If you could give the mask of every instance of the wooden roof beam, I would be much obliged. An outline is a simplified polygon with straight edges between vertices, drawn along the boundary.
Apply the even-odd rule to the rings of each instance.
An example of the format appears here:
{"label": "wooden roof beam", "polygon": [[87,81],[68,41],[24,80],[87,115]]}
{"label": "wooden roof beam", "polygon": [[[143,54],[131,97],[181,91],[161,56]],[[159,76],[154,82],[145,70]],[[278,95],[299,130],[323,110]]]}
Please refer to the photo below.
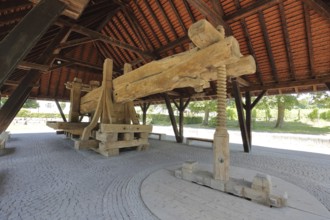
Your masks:
{"label": "wooden roof beam", "polygon": [[309,10],[308,6],[304,3],[303,2],[303,7],[305,22],[305,26],[307,42],[308,53],[309,65],[310,71],[310,75],[313,79],[315,77],[314,70],[314,57],[313,46],[311,28],[311,24],[310,19]]}
{"label": "wooden roof beam", "polygon": [[78,45],[89,43],[95,41],[95,39],[92,39],[88,37],[85,37],[81,38],[69,41],[62,43],[59,45],[58,44],[58,49],[62,49],[71,47],[80,46]]}
{"label": "wooden roof beam", "polygon": [[264,18],[263,12],[259,11],[258,15],[259,17],[259,21],[261,26],[263,37],[265,43],[268,56],[272,73],[272,74],[274,81],[278,83],[279,81],[277,71],[271,45],[270,42],[268,33],[266,25]]}
{"label": "wooden roof beam", "polygon": [[284,11],[284,7],[282,2],[280,2],[279,5],[280,14],[283,34],[284,34],[284,39],[286,47],[286,51],[288,59],[289,67],[289,74],[292,80],[296,80],[295,67],[294,65],[292,52],[291,48],[289,35],[287,25],[286,19]]}
{"label": "wooden roof beam", "polygon": [[324,18],[329,21],[330,21],[330,9],[328,5],[321,0],[301,0],[304,4],[309,5],[307,6],[315,11]]}
{"label": "wooden roof beam", "polygon": [[154,56],[148,52],[146,52],[134,46],[127,44],[108,36],[102,34],[98,32],[82,26],[77,24],[74,24],[65,20],[61,19],[59,19],[57,23],[58,25],[62,25],[71,27],[71,30],[91,38],[92,39],[98,40],[103,42],[126,50],[131,51],[140,55],[141,55],[152,58]]}
{"label": "wooden roof beam", "polygon": [[[323,84],[326,82],[329,82],[330,84],[330,78],[328,75],[327,77],[323,77],[312,79],[308,79],[296,81],[290,81],[275,83],[266,84],[262,85],[251,85],[248,87],[242,87],[241,90],[244,91],[253,91],[266,90],[273,89],[288,88],[293,87],[291,88],[302,86],[310,86],[314,85]],[[327,74],[330,75],[330,73]]]}
{"label": "wooden roof beam", "polygon": [[242,8],[231,14],[224,16],[224,21],[229,22],[231,22],[239,20],[248,16],[256,13],[270,7],[275,5],[282,1],[283,0],[259,0],[255,3],[250,5],[250,6]]}
{"label": "wooden roof beam", "polygon": [[[62,13],[65,8],[65,4],[61,2],[57,1],[45,1],[44,4],[39,4],[35,7],[23,18],[19,24],[15,26],[13,30],[1,41],[0,46],[0,64],[1,68],[0,81],[0,87],[4,82],[35,45],[38,41],[53,23],[58,16]],[[46,18],[40,19],[41,16]],[[15,44],[15,47],[11,46]],[[47,14],[47,16],[43,15]]]}

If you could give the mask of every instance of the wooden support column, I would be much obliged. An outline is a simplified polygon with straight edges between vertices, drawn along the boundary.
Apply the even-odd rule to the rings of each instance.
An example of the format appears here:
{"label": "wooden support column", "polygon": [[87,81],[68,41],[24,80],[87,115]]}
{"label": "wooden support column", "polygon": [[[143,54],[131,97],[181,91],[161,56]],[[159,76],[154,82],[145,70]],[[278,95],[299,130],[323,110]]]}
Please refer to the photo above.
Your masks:
{"label": "wooden support column", "polygon": [[81,90],[82,84],[82,80],[77,78],[74,78],[74,80],[72,83],[72,87],[70,90],[70,103],[71,103],[70,107],[69,122],[79,122],[79,118],[80,112],[79,114],[80,108]]}
{"label": "wooden support column", "polygon": [[150,106],[150,103],[144,103],[140,105],[141,109],[143,113],[143,125],[146,125],[146,119],[147,111]]}
{"label": "wooden support column", "polygon": [[[4,105],[0,110],[0,132],[5,131],[27,99],[36,82],[40,79],[41,72],[37,70],[30,70],[23,79]],[[67,33],[69,32],[69,28],[64,27],[47,47],[45,51],[41,54],[37,60],[37,63],[44,63],[48,64],[52,62],[52,56],[54,49],[58,43],[60,43],[62,39],[66,37]]]}
{"label": "wooden support column", "polygon": [[252,110],[251,105],[251,95],[249,91],[245,92],[245,106],[244,104],[245,112],[246,125],[248,138],[250,149],[252,145],[252,139],[251,141],[252,135],[251,130],[252,132],[251,125],[251,114]]}
{"label": "wooden support column", "polygon": [[65,9],[65,3],[55,0],[49,1],[43,0],[32,9],[22,20],[0,43],[0,64],[1,68],[0,77],[0,88],[8,77],[9,77],[11,73],[25,57],[30,51],[49,27]]}
{"label": "wooden support column", "polygon": [[64,122],[67,122],[66,118],[60,105],[59,104],[58,100],[56,99],[55,98],[55,103],[59,111]]}
{"label": "wooden support column", "polygon": [[176,140],[178,143],[182,143],[181,137],[179,133],[178,126],[177,128],[177,123],[175,118],[171,104],[170,98],[169,98],[167,94],[164,94],[164,97],[165,101],[168,111],[171,122],[175,136]]}
{"label": "wooden support column", "polygon": [[184,111],[188,105],[190,101],[190,97],[189,96],[188,100],[184,103],[183,97],[180,97],[179,101],[179,105],[174,99],[173,102],[179,111],[179,130],[180,142],[178,143],[182,143],[184,138],[183,133],[184,127],[183,129],[184,115]]}
{"label": "wooden support column", "polygon": [[242,100],[240,91],[239,86],[235,78],[232,81],[232,87],[233,85],[232,92],[233,90],[233,95],[235,98],[236,108],[237,110],[240,127],[242,138],[243,142],[244,152],[250,152],[251,148],[250,142],[245,119],[244,114]]}

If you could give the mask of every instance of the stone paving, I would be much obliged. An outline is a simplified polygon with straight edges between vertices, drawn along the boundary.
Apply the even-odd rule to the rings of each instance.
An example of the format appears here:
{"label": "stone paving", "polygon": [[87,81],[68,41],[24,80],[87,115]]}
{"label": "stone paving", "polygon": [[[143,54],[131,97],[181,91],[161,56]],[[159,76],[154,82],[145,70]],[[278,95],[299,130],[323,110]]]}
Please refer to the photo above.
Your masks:
{"label": "stone paving", "polygon": [[[149,151],[143,152],[129,151],[123,152],[117,157],[107,158],[90,151],[74,151],[72,141],[51,133],[42,134],[13,134],[11,139],[7,144],[6,153],[0,156],[0,219],[80,219],[157,219],[141,200],[140,188],[143,180],[156,170],[178,164],[186,160],[195,160],[205,163],[211,163],[213,151],[209,148],[183,145],[165,141],[150,140],[151,144]],[[330,160],[328,155],[297,152],[258,147],[254,147],[251,154],[242,153],[242,146],[231,143],[231,165],[258,170],[283,179],[299,186],[313,195],[330,210]]]}

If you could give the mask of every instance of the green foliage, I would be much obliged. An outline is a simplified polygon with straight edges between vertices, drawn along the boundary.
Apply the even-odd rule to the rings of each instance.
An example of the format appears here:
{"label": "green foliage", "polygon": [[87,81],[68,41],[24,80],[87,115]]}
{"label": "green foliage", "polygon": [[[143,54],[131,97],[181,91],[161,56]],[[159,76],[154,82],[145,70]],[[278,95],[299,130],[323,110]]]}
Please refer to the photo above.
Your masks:
{"label": "green foliage", "polygon": [[316,107],[323,108],[330,108],[330,93],[328,92],[320,92],[312,94],[312,100],[311,104],[315,105]]}
{"label": "green foliage", "polygon": [[203,118],[201,117],[184,117],[184,124],[201,124],[203,120]]}
{"label": "green foliage", "polygon": [[[148,114],[147,117],[147,121],[151,122],[150,123],[150,124],[159,125],[170,125],[171,123],[168,115],[162,114]],[[188,116],[184,117],[184,124],[201,124],[203,120],[203,118],[201,117],[186,117]],[[177,116],[175,116],[177,122],[179,121],[179,117]]]}
{"label": "green foliage", "polygon": [[29,110],[25,109],[21,109],[16,116],[17,117],[31,117],[31,114]]}
{"label": "green foliage", "polygon": [[323,112],[320,114],[320,118],[327,121],[330,121],[330,110],[329,110],[325,112]]}
{"label": "green foliage", "polygon": [[191,112],[196,113],[200,113],[206,111],[204,110],[208,110],[210,112],[215,112],[217,109],[217,102],[214,100],[209,100],[207,101],[202,101],[190,102],[188,106]]}
{"label": "green foliage", "polygon": [[23,106],[23,108],[31,108],[35,109],[39,107],[39,102],[38,104],[36,100],[28,99],[27,99]]}
{"label": "green foliage", "polygon": [[228,107],[226,110],[227,118],[229,120],[237,120],[237,113],[236,109]]}
{"label": "green foliage", "polygon": [[318,119],[319,113],[318,109],[314,109],[311,113],[308,114],[308,118],[313,121],[316,121],[314,120]]}

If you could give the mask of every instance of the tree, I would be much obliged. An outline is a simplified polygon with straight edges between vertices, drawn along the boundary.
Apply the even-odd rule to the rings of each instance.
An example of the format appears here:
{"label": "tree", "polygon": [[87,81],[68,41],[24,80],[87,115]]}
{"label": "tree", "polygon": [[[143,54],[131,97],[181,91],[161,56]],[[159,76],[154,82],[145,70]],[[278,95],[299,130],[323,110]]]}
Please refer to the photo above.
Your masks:
{"label": "tree", "polygon": [[23,108],[35,108],[33,109],[39,108],[39,102],[38,104],[36,100],[28,99],[27,99],[23,106]]}
{"label": "tree", "polygon": [[277,95],[275,100],[278,110],[277,122],[276,123],[275,128],[282,128],[284,123],[285,111],[287,109],[291,109],[296,105],[298,105],[298,101],[296,96],[292,95]]}
{"label": "tree", "polygon": [[209,121],[209,118],[210,112],[215,112],[217,109],[217,102],[214,100],[210,100],[212,101],[202,101],[190,102],[189,106],[188,107],[191,111],[195,113],[199,113],[204,112],[203,125],[208,125]]}
{"label": "tree", "polygon": [[320,108],[330,108],[330,93],[328,92],[318,92],[313,94],[312,95],[312,99],[311,104],[315,105]]}

